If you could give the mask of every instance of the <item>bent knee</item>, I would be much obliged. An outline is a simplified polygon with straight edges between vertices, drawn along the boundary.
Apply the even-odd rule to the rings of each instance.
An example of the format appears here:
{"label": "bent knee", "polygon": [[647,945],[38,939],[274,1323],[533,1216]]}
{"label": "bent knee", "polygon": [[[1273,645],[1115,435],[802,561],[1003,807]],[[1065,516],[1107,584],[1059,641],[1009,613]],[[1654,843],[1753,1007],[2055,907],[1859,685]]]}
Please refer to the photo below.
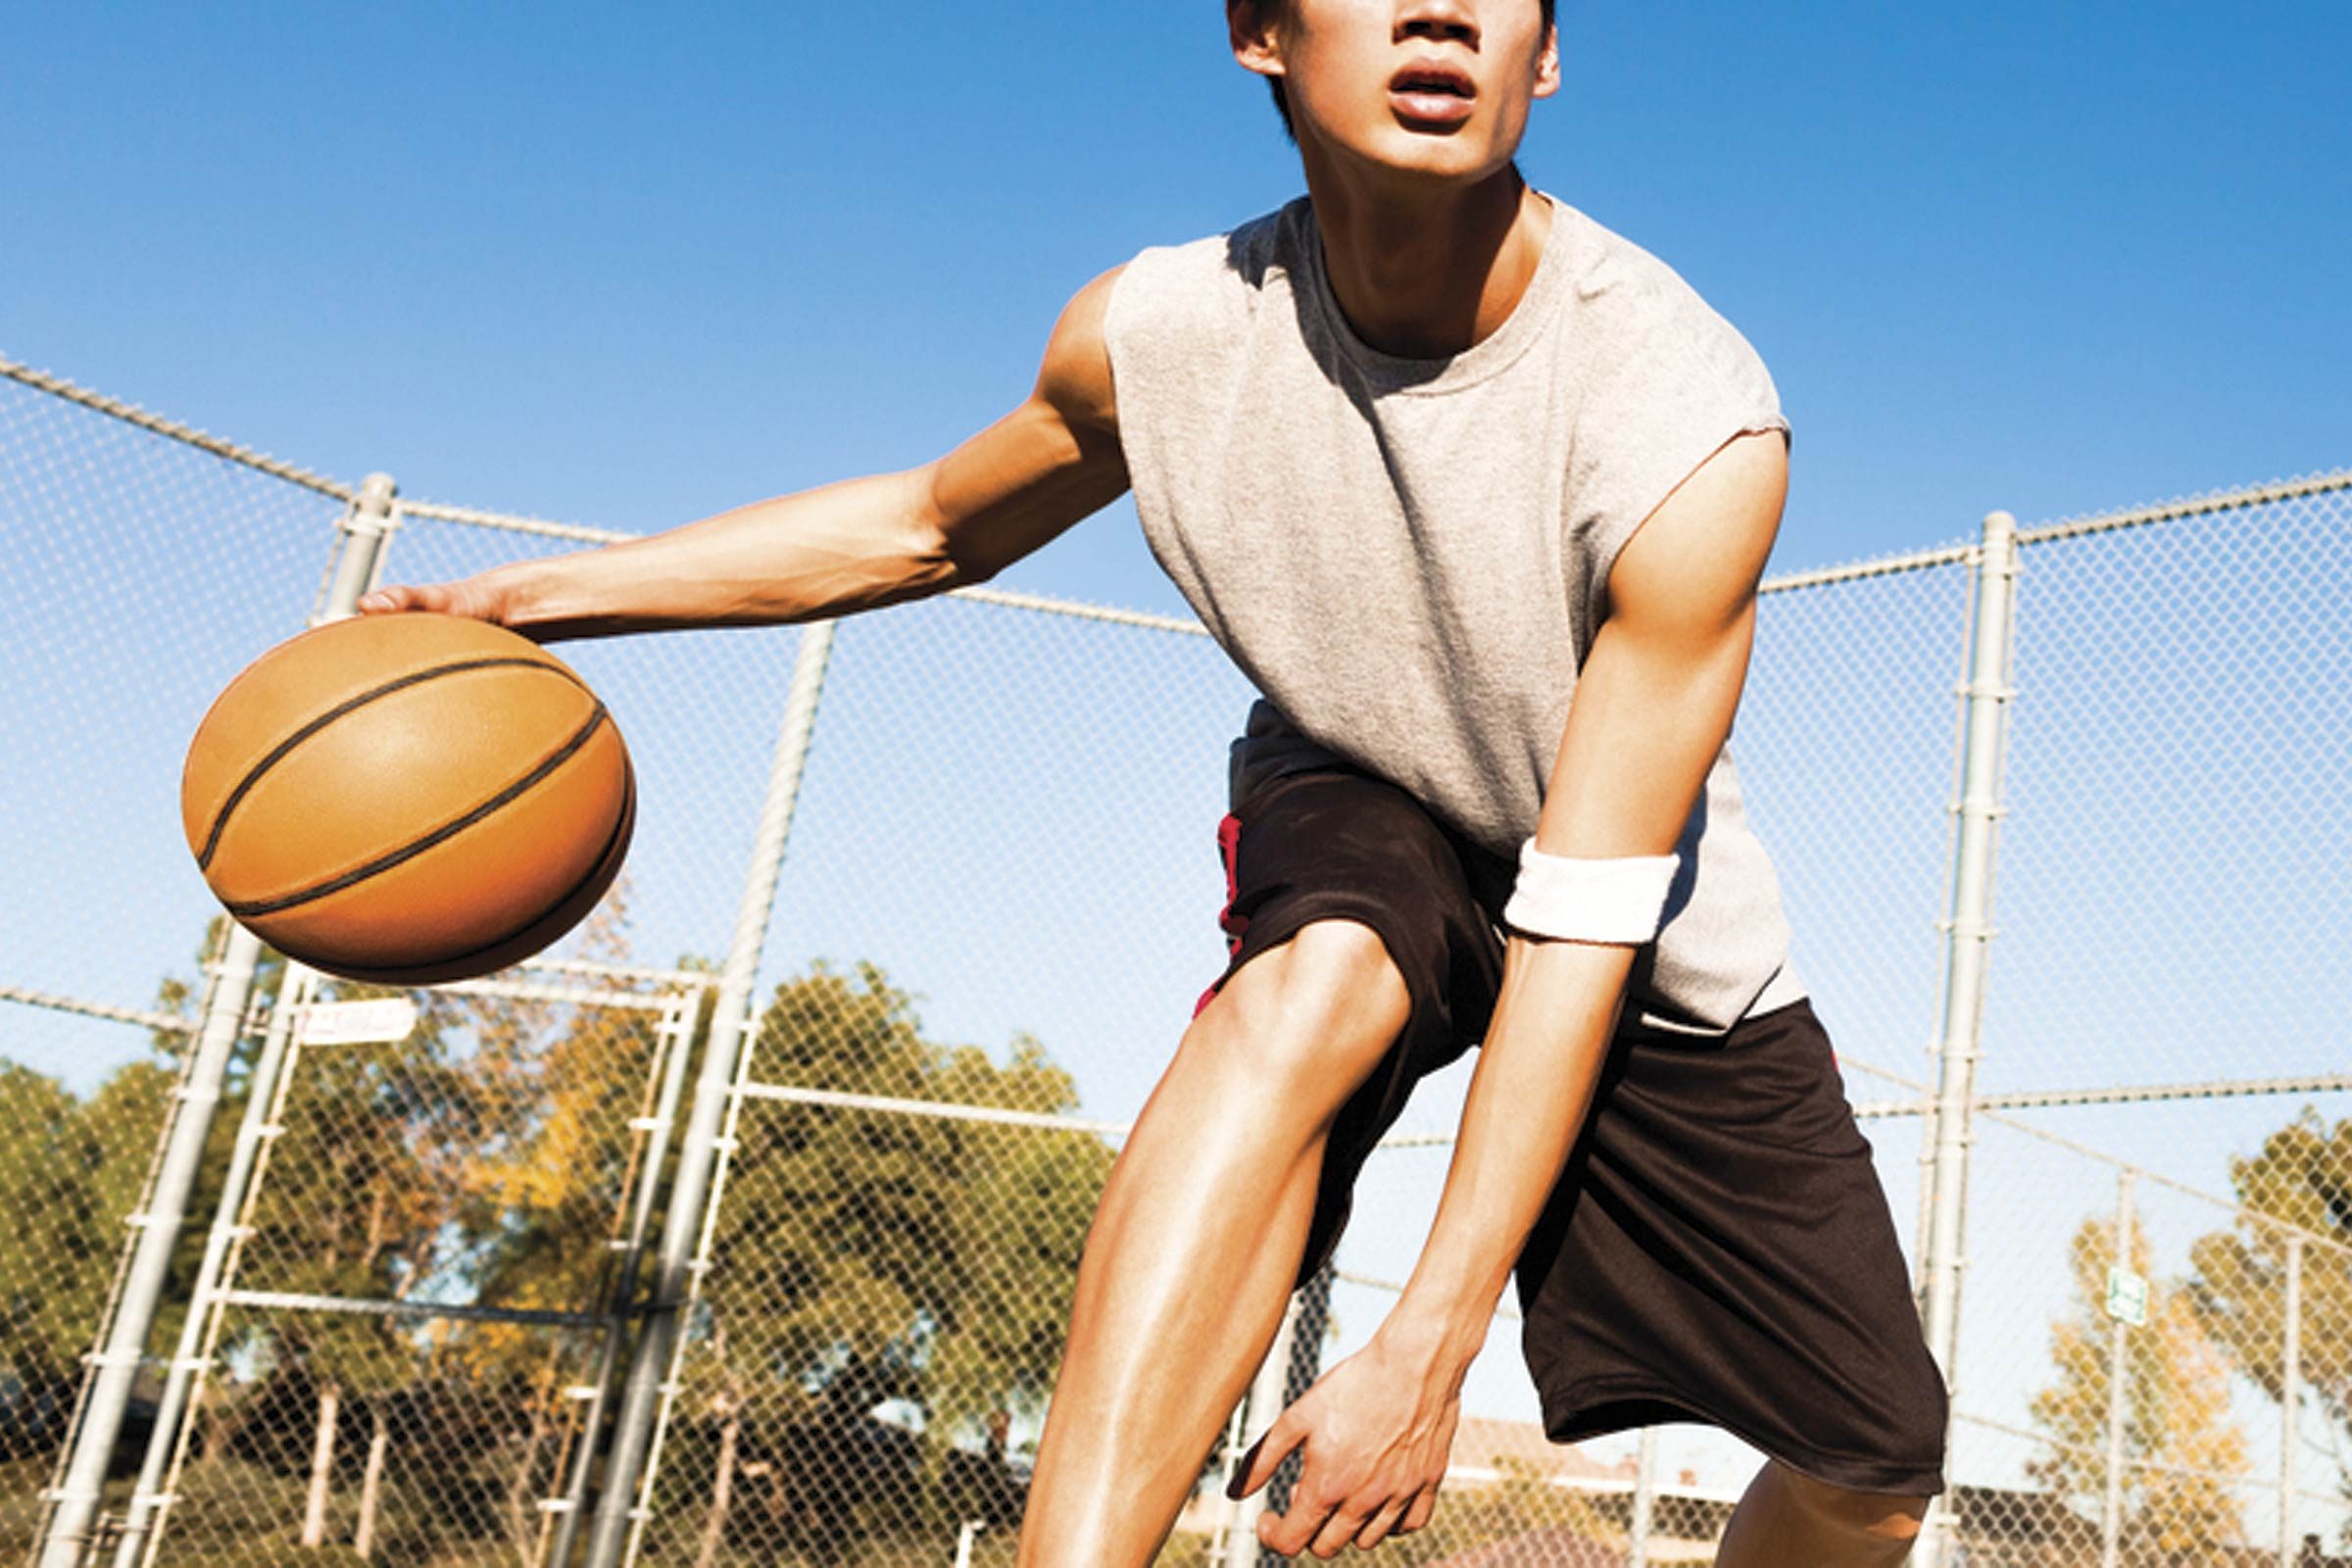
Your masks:
{"label": "bent knee", "polygon": [[1787,1467],[1775,1465],[1788,1495],[1826,1534],[1858,1542],[1908,1544],[1917,1537],[1931,1500],[1925,1496],[1858,1492],[1806,1477]]}
{"label": "bent knee", "polygon": [[1307,923],[1287,941],[1254,956],[1228,980],[1187,1037],[1187,1049],[1242,1051],[1257,1070],[1316,1079],[1340,1070],[1359,1076],[1377,1063],[1408,1019],[1411,1000],[1403,977],[1378,933],[1358,920],[1328,917]]}

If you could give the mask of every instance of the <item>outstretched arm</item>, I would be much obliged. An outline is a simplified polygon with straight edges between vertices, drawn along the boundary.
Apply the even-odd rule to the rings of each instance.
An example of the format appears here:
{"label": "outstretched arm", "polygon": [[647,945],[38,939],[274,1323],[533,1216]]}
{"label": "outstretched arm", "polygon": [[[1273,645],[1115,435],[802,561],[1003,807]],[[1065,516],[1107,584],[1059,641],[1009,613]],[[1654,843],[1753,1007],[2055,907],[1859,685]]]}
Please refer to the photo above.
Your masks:
{"label": "outstretched arm", "polygon": [[1077,293],[1055,325],[1034,389],[1017,408],[945,456],[916,469],[854,479],[743,507],[667,532],[614,546],[506,565],[455,583],[381,589],[362,601],[363,612],[437,611],[496,621],[542,640],[705,625],[754,625],[813,619],[899,602],[984,580],[1117,497],[1128,487],[1102,325],[1116,270]]}
{"label": "outstretched arm", "polygon": [[[1581,1130],[1617,1017],[1635,950],[1625,946],[1533,940],[1511,935],[1499,999],[1466,1100],[1460,1133],[1431,1235],[1400,1299],[1364,1349],[1336,1367],[1278,1421],[1252,1454],[1241,1487],[1260,1485],[1290,1448],[1306,1445],[1306,1462],[1289,1515],[1262,1522],[1261,1535],[1276,1550],[1330,1555],[1350,1541],[1368,1546],[1395,1529],[1416,1529],[1429,1517],[1458,1416],[1458,1392],[1502,1290]],[[1625,546],[1610,575],[1610,610],[1581,673],[1537,833],[1538,848],[1554,855],[1596,859],[1671,854],[1733,722],[1751,647],[1757,584],[1778,527],[1787,481],[1787,445],[1776,433],[1737,437],[1682,484]]]}

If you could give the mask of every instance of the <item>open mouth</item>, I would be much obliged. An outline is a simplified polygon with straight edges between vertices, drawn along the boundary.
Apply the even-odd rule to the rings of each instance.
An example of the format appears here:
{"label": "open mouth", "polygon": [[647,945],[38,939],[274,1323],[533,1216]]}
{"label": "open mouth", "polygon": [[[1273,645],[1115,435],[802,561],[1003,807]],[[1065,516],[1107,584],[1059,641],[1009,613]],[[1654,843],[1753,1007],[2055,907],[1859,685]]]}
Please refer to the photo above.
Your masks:
{"label": "open mouth", "polygon": [[1437,124],[1458,124],[1469,117],[1477,90],[1468,74],[1446,66],[1423,63],[1405,67],[1392,77],[1389,86],[1393,106],[1406,120]]}

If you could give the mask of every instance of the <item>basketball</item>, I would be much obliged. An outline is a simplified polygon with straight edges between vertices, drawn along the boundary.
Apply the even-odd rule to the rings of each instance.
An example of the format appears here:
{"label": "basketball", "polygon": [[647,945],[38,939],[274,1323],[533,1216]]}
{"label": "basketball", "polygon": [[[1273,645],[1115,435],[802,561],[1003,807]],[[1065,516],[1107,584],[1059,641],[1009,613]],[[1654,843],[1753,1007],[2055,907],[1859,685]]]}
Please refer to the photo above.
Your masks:
{"label": "basketball", "polygon": [[519,635],[483,621],[407,612],[344,619],[309,630],[267,652],[231,681],[201,721],[188,752],[180,794],[185,834],[207,883],[231,915],[279,952],[332,975],[394,985],[432,984],[483,974],[537,953],[573,927],[607,891],[621,864],[634,824],[634,782],[626,748],[607,709],[566,664]]}

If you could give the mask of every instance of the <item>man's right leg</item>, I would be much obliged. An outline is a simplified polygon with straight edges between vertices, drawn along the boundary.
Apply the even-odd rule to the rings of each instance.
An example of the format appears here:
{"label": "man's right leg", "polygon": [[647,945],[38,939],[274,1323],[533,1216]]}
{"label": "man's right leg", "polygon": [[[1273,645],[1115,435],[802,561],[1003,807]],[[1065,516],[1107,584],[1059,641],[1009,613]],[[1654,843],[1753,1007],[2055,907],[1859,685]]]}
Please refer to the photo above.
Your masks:
{"label": "man's right leg", "polygon": [[1377,934],[1354,920],[1320,919],[1242,965],[1193,1023],[1115,1161],[1093,1223],[1076,1283],[1069,1338],[1043,1437],[1019,1544],[1021,1568],[1126,1568],[1148,1564],[1171,1528],[1211,1446],[1276,1336],[1305,1248],[1328,1131],[1349,1096],[1381,1063],[1409,1016],[1407,988]]}

